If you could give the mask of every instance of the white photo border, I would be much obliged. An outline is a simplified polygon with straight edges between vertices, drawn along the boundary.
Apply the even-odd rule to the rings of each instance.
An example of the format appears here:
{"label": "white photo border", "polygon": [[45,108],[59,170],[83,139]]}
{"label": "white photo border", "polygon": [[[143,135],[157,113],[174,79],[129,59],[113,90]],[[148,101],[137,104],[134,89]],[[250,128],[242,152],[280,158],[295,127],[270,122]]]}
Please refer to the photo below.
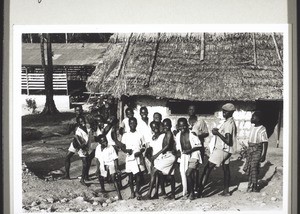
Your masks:
{"label": "white photo border", "polygon": [[[20,72],[21,68],[22,46],[22,34],[27,33],[94,33],[141,32],[145,33],[156,32],[278,32],[283,33],[283,62],[284,74],[283,81],[284,85],[283,96],[283,153],[283,193],[282,210],[252,211],[230,211],[230,213],[270,213],[274,214],[289,213],[291,209],[291,194],[292,188],[291,184],[292,136],[291,127],[292,119],[292,84],[290,84],[292,81],[291,48],[292,44],[291,33],[291,26],[287,24],[270,24],[264,25],[259,24],[215,25],[197,25],[199,24],[188,25],[184,24],[178,25],[170,25],[17,25],[13,26],[13,50],[12,69],[9,74],[9,138],[9,164],[10,208],[12,213],[22,213],[22,145],[21,134],[22,126],[21,119],[22,111],[20,95],[21,95],[21,78]],[[229,211],[207,211],[204,213],[224,213]],[[191,211],[190,213],[196,213],[196,211]]]}

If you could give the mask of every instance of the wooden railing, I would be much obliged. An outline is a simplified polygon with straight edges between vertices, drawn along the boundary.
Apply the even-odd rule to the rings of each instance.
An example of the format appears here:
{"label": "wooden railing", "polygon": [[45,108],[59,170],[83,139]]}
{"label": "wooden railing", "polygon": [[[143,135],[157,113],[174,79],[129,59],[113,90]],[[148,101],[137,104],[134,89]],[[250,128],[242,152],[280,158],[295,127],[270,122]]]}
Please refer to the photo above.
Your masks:
{"label": "wooden railing", "polygon": [[[28,73],[22,73],[21,78],[22,78],[21,82],[22,86],[22,90],[26,90],[28,95],[30,94],[30,91],[37,90],[43,90],[45,89],[44,82],[44,74]],[[66,91],[66,94],[68,94],[68,90],[67,75],[65,74],[53,74],[53,90],[57,90]]]}

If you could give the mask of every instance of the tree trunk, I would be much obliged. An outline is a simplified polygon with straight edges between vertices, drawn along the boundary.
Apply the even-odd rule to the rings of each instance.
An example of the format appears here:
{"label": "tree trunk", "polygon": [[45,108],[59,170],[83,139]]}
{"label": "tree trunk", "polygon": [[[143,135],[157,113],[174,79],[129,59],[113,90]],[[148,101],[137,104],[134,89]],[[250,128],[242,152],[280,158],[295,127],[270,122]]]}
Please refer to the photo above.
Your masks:
{"label": "tree trunk", "polygon": [[[44,80],[45,88],[46,102],[43,110],[40,114],[54,114],[59,113],[59,112],[56,107],[53,98],[53,67],[52,54],[52,50],[50,38],[50,34],[46,34],[46,36],[42,34],[41,39],[41,45],[42,63],[44,71]],[[47,46],[47,67],[45,64],[44,45],[45,36],[46,38]]]}

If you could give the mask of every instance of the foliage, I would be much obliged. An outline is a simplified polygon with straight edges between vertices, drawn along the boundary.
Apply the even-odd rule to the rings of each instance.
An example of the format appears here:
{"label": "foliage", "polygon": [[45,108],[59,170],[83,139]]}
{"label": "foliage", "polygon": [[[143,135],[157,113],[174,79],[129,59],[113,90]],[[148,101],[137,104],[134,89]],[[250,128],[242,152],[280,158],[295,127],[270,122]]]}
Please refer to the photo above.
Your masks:
{"label": "foliage", "polygon": [[32,111],[32,113],[36,113],[36,111],[35,111],[37,107],[35,99],[31,98],[27,98],[29,99],[26,99],[27,109]]}
{"label": "foliage", "polygon": [[[51,35],[51,42],[54,43],[103,43],[108,42],[109,39],[112,34],[113,33],[58,33],[49,34]],[[22,42],[25,43],[38,43],[40,42],[40,38],[39,34],[22,34]]]}

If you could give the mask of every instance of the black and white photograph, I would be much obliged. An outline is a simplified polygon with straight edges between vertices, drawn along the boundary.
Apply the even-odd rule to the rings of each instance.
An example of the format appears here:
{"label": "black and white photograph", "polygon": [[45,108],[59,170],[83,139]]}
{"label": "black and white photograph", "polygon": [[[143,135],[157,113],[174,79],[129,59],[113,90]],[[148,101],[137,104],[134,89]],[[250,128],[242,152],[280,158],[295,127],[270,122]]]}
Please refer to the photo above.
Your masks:
{"label": "black and white photograph", "polygon": [[252,26],[213,26],[197,26],[178,29],[169,26],[138,29],[134,26],[128,29],[115,27],[86,30],[53,30],[22,28],[16,30],[15,37],[13,79],[14,118],[20,126],[21,131],[16,131],[14,170],[14,196],[20,212],[27,213],[54,212],[58,213],[99,212],[138,212],[267,213],[287,213],[290,159],[289,108],[290,91],[289,86],[290,73],[288,66],[288,33],[286,25],[259,27]]}

